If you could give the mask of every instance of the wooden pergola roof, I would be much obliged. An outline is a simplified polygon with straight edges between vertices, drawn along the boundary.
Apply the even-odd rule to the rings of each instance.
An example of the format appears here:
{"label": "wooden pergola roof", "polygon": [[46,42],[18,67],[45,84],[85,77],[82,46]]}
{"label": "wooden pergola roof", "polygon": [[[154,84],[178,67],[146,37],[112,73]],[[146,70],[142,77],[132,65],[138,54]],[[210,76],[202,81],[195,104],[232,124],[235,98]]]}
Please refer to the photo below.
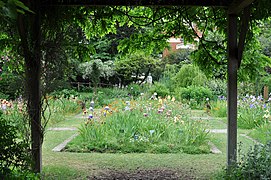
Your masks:
{"label": "wooden pergola roof", "polygon": [[156,6],[213,6],[226,7],[230,5],[231,5],[234,0],[49,0],[45,2],[48,5],[87,5],[102,6],[106,5],[121,6],[149,6],[155,5]]}
{"label": "wooden pergola roof", "polygon": [[255,0],[45,0],[41,3],[46,6],[100,6],[204,6],[223,7],[228,8],[230,13],[238,13],[253,2]]}

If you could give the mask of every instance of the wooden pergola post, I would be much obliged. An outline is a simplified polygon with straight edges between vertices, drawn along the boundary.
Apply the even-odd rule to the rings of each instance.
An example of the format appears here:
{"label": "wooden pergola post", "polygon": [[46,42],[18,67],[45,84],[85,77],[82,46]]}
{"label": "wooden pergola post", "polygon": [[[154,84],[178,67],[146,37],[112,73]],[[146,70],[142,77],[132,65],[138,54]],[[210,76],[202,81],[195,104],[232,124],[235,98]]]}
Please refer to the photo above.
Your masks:
{"label": "wooden pergola post", "polygon": [[227,137],[228,135],[227,142],[227,165],[229,166],[234,162],[236,161],[237,138],[237,81],[238,59],[238,55],[237,34],[237,15],[233,14],[229,14],[228,17],[228,85],[227,83],[228,89],[228,96],[227,100],[228,106],[228,118]]}

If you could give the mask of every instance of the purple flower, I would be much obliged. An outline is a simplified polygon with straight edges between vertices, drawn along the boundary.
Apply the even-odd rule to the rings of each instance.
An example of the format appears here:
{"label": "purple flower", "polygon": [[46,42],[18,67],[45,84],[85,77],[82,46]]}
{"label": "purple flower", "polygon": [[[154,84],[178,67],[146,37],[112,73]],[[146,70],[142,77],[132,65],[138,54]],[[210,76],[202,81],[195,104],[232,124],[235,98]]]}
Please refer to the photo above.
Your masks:
{"label": "purple flower", "polygon": [[257,99],[258,100],[262,100],[263,99],[262,96],[258,96]]}
{"label": "purple flower", "polygon": [[250,104],[250,108],[255,108],[255,105],[254,104]]}
{"label": "purple flower", "polygon": [[93,118],[93,115],[91,114],[89,114],[88,118],[91,119]]}

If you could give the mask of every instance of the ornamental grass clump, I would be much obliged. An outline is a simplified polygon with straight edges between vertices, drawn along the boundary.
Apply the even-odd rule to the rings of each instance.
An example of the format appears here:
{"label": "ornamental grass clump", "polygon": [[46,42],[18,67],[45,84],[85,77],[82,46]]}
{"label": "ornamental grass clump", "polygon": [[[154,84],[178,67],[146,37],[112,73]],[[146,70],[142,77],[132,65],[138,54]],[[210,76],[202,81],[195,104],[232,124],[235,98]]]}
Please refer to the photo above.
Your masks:
{"label": "ornamental grass clump", "polygon": [[78,102],[77,98],[65,98],[61,97],[57,98],[54,99],[49,97],[49,98],[44,101],[43,108],[43,120],[49,120],[49,124],[52,125],[65,120],[65,116],[68,115],[70,115],[76,113],[80,111],[80,106],[78,103]]}
{"label": "ornamental grass clump", "polygon": [[242,98],[238,100],[238,126],[239,128],[248,129],[252,129],[260,126],[268,121],[269,121],[269,117],[268,118],[267,114],[269,115],[270,105],[265,103],[265,102],[261,96],[256,97],[254,96],[250,96],[246,95],[248,96]]}
{"label": "ornamental grass clump", "polygon": [[105,116],[104,109],[92,119],[92,123],[82,124],[79,129],[80,135],[67,145],[67,150],[71,151],[86,152],[120,152],[125,153],[138,152],[161,153],[175,153],[179,152],[194,153],[209,153],[208,140],[208,133],[206,130],[205,124],[201,121],[189,120],[186,111],[186,106],[177,102],[172,101],[173,98],[168,97],[164,99],[142,101],[138,102],[134,101],[128,102],[117,101],[112,104],[107,106],[109,108]]}
{"label": "ornamental grass clump", "polygon": [[227,117],[227,102],[225,98],[223,97],[225,96],[220,96],[217,101],[211,102],[211,115],[217,117]]}

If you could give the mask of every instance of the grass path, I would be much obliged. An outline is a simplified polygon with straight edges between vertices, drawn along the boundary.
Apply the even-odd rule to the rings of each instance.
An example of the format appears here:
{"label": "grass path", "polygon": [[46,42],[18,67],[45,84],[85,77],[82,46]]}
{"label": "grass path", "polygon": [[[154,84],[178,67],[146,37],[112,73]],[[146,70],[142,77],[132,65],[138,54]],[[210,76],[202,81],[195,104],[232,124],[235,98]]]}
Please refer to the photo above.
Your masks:
{"label": "grass path", "polygon": [[[138,169],[152,170],[153,169],[170,169],[179,172],[186,172],[200,179],[211,179],[214,173],[221,169],[226,165],[226,133],[211,133],[210,141],[223,152],[220,154],[210,154],[192,155],[180,153],[178,154],[159,154],[137,153],[124,154],[96,153],[81,153],[59,152],[53,152],[52,149],[73,135],[77,133],[76,128],[80,127],[80,124],[84,122],[84,118],[79,118],[83,115],[68,116],[65,121],[56,124],[53,128],[60,127],[73,128],[65,131],[51,129],[46,132],[43,148],[43,179],[92,179],[89,177],[93,177],[103,172],[115,170],[116,171],[134,171]],[[210,117],[202,111],[192,112],[194,119],[201,119],[207,123],[209,129],[226,130],[226,125],[222,119],[214,118]],[[238,136],[238,141],[242,142],[245,150],[246,149],[255,143],[244,136]],[[241,134],[247,134],[243,130]]]}

